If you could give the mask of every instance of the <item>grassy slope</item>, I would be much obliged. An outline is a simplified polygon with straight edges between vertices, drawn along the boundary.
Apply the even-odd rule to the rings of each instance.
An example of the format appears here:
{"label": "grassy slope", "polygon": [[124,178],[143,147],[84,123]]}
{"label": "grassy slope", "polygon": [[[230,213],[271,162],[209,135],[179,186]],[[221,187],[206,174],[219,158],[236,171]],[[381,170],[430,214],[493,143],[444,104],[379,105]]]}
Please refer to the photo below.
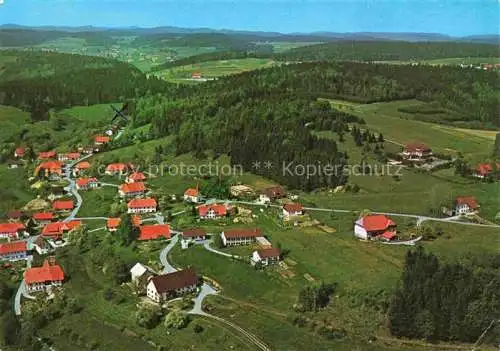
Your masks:
{"label": "grassy slope", "polygon": [[22,125],[29,122],[30,118],[28,113],[16,108],[8,106],[0,106],[0,122],[1,126],[0,131],[0,142],[4,141],[17,134],[22,130]]}
{"label": "grassy slope", "polygon": [[120,106],[120,103],[116,103],[114,104],[102,104],[87,106],[76,106],[69,109],[62,110],[61,113],[70,116],[75,119],[82,122],[101,122],[110,121],[114,114],[110,107],[110,105]]}
{"label": "grassy slope", "polygon": [[493,144],[492,135],[492,131],[481,131],[465,129],[460,129],[413,120],[411,115],[399,112],[398,108],[417,105],[423,103],[417,101],[411,100],[398,101],[385,103],[377,103],[362,105],[333,100],[332,103],[337,106],[344,106],[344,110],[363,118],[367,123],[369,130],[383,133],[386,139],[402,144],[414,141],[421,141],[426,143],[436,151],[444,153],[453,154],[460,152],[471,158],[478,158],[485,157],[490,154]]}

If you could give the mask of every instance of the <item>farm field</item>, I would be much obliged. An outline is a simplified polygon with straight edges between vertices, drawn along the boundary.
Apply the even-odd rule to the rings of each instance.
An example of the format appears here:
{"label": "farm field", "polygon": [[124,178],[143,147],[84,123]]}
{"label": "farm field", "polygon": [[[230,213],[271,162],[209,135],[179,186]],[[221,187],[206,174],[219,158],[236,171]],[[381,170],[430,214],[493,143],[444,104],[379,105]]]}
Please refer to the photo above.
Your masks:
{"label": "farm field", "polygon": [[460,128],[456,128],[414,120],[410,114],[400,112],[398,109],[410,106],[419,106],[423,103],[413,100],[408,100],[368,104],[344,103],[338,100],[332,100],[333,106],[342,106],[345,111],[353,114],[364,119],[368,123],[366,127],[372,131],[382,133],[387,141],[392,141],[399,144],[404,144],[409,142],[420,141],[428,144],[431,148],[437,152],[454,155],[460,152],[467,158],[478,160],[489,155],[493,146],[492,131],[482,131]]}
{"label": "farm field", "polygon": [[191,78],[191,74],[195,72],[200,72],[203,77],[219,77],[227,75],[240,73],[246,71],[270,67],[271,67],[277,63],[270,59],[265,59],[247,58],[245,59],[240,59],[216,61],[209,61],[201,63],[177,67],[155,73],[158,76],[167,80],[174,80],[187,79]]}

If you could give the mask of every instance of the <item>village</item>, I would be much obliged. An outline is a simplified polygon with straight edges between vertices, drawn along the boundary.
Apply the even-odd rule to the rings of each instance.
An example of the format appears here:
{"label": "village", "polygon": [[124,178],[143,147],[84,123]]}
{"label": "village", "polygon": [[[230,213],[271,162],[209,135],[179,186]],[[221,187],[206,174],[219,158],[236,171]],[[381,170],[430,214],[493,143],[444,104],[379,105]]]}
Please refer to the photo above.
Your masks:
{"label": "village", "polygon": [[[152,303],[162,304],[184,295],[194,296],[195,306],[192,311],[202,314],[201,305],[204,296],[216,294],[219,287],[206,281],[191,268],[176,269],[168,261],[167,255],[180,238],[183,251],[194,245],[199,245],[216,254],[233,259],[240,259],[259,270],[281,265],[283,256],[280,247],[275,246],[261,229],[248,224],[262,211],[273,211],[276,221],[289,226],[308,226],[317,224],[309,218],[308,213],[317,209],[307,207],[298,202],[299,197],[280,186],[267,187],[257,192],[245,185],[236,185],[231,188],[232,199],[206,199],[196,184],[185,190],[182,200],[192,211],[182,211],[175,215],[183,216],[187,212],[194,214],[200,224],[230,219],[234,223],[240,223],[240,227],[217,232],[209,232],[201,227],[172,228],[171,223],[167,223],[156,199],[148,194],[148,175],[129,163],[117,163],[107,164],[103,175],[123,181],[120,185],[104,183],[94,176],[88,176],[93,155],[99,153],[111,140],[112,132],[94,137],[92,146],[82,147],[72,153],[40,152],[32,181],[45,180],[54,183],[65,181],[67,185],[61,195],[51,198],[51,207],[36,211],[24,211],[13,209],[7,214],[8,222],[0,224],[0,259],[6,269],[14,262],[26,262],[24,278],[17,294],[15,310],[18,315],[22,313],[21,298],[34,299],[39,292],[46,292],[51,296],[64,286],[65,277],[64,268],[59,265],[56,259],[56,250],[72,243],[67,239],[87,221],[77,216],[83,201],[79,192],[99,191],[107,185],[116,188],[120,201],[126,208],[126,213],[121,217],[111,217],[102,212],[106,224],[104,230],[115,234],[119,229],[124,216],[128,216],[138,231],[137,242],[164,241],[169,243],[162,253],[163,272],[157,272],[143,262],[137,262],[129,271],[131,282],[140,288]],[[369,212],[361,214],[353,224],[353,236],[362,241],[373,241],[391,245],[414,245],[423,238],[416,232],[409,233],[398,229],[398,225],[390,213]],[[465,194],[456,198],[454,203],[443,209],[444,218],[431,220],[447,221],[460,223],[477,215],[480,207],[478,201],[472,196]],[[421,143],[412,143],[403,147],[399,157],[407,164],[420,165],[435,162],[431,148]],[[478,164],[474,169],[473,176],[481,180],[497,175],[500,165]],[[254,248],[247,257],[221,251],[222,248],[246,246]],[[27,156],[27,150],[22,147],[17,147],[13,156],[22,162]],[[31,265],[34,254],[44,257],[43,265],[35,267]],[[417,226],[432,218],[416,215]]]}

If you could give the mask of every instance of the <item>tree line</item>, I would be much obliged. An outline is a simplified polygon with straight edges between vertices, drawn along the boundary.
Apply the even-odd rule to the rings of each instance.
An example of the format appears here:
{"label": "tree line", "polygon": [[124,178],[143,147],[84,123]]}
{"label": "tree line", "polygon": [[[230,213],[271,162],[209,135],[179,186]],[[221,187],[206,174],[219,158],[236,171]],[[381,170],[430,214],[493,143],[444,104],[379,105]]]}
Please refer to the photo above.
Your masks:
{"label": "tree line", "polygon": [[[455,263],[451,264],[440,262],[436,256],[431,253],[427,253],[420,247],[407,253],[404,270],[401,280],[401,285],[395,292],[392,298],[389,311],[389,320],[391,333],[395,336],[425,339],[429,341],[450,341],[475,342],[492,322],[500,318],[500,277],[498,269],[500,265],[500,255],[493,255],[475,259],[467,265]],[[487,340],[494,341],[496,335],[489,335]]]}

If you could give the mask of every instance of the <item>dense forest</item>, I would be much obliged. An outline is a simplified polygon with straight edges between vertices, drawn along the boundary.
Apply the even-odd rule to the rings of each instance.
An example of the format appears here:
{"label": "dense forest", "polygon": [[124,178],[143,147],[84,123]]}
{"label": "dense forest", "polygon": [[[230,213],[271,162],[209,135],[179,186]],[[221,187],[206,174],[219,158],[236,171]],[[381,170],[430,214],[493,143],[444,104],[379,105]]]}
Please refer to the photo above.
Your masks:
{"label": "dense forest", "polygon": [[401,286],[394,294],[389,311],[390,328],[393,335],[432,340],[475,342],[485,332],[485,340],[493,341],[500,336],[497,329],[491,327],[500,317],[500,256],[487,256],[475,259],[467,265],[455,264],[441,264],[436,256],[425,252],[421,246],[415,251],[408,251]]}
{"label": "dense forest", "polygon": [[90,31],[70,32],[55,30],[41,30],[19,29],[2,29],[0,32],[0,47],[22,47],[40,45],[52,40],[63,38],[77,38],[85,40],[88,46],[102,46],[115,44],[116,40],[109,35],[103,32]]}
{"label": "dense forest", "polygon": [[11,51],[3,51],[1,56],[3,63],[0,67],[0,104],[14,106],[30,112],[33,121],[48,120],[48,111],[52,108],[59,109],[79,105],[87,105],[110,102],[122,101],[128,98],[134,98],[148,93],[179,91],[176,87],[154,77],[149,78],[131,65],[117,61],[103,58],[77,55],[28,51],[19,52]]}
{"label": "dense forest", "polygon": [[499,46],[491,44],[484,44],[457,42],[420,42],[414,43],[398,41],[341,41],[339,42],[320,44],[296,48],[275,56],[278,59],[286,61],[354,60],[358,61],[409,60],[423,60],[456,57],[498,57],[500,54]]}

